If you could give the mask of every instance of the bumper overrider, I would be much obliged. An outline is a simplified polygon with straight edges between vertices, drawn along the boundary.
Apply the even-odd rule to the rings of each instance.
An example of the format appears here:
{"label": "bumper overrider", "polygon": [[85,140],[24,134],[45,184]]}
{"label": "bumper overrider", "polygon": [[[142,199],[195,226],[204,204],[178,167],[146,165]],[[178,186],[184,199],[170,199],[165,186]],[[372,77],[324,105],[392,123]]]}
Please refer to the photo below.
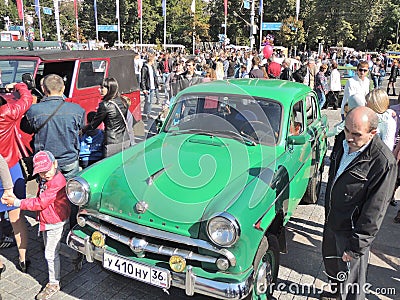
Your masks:
{"label": "bumper overrider", "polygon": [[[106,236],[128,246],[138,258],[145,257],[146,253],[150,253],[164,255],[168,256],[177,255],[187,260],[210,263],[216,263],[219,257],[228,261],[231,266],[236,266],[236,259],[232,253],[228,250],[223,248],[217,248],[213,245],[205,241],[146,227],[106,215],[93,210],[81,210],[78,216],[78,223],[80,227],[88,226],[95,230],[100,232]],[[184,272],[178,272],[170,271],[170,285],[179,288],[184,289],[187,295],[191,296],[197,293],[221,299],[242,299],[250,293],[254,283],[254,271],[249,272],[242,282],[223,282],[209,279],[195,275],[192,265],[187,265]],[[77,235],[71,230],[67,238],[67,245],[73,249],[85,255],[88,262],[93,262],[96,260],[103,262],[103,257],[106,250],[105,247],[95,247],[91,241],[91,237],[87,236],[83,238]],[[110,226],[100,224],[92,219],[95,218],[109,224],[126,230],[133,233],[131,235],[148,236],[152,238],[173,242],[205,249],[215,253],[215,256],[205,255],[184,249],[174,248],[154,243],[149,243],[143,238],[128,237],[110,229]]]}

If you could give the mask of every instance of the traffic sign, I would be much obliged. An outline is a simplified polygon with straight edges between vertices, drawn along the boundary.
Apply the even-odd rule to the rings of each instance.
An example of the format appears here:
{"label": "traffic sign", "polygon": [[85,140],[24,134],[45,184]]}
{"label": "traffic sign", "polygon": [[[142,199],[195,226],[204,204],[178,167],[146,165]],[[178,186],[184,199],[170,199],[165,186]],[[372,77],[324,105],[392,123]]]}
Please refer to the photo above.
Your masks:
{"label": "traffic sign", "polygon": [[47,15],[52,15],[52,9],[48,7],[43,7],[43,13]]}
{"label": "traffic sign", "polygon": [[10,26],[9,27],[9,31],[21,31],[23,30],[23,26],[16,25],[12,25]]}
{"label": "traffic sign", "polygon": [[117,32],[118,30],[118,26],[116,25],[98,25],[98,31],[108,31]]}
{"label": "traffic sign", "polygon": [[280,22],[263,22],[262,25],[262,30],[269,30],[273,31],[274,30],[279,31],[282,25],[282,23]]}

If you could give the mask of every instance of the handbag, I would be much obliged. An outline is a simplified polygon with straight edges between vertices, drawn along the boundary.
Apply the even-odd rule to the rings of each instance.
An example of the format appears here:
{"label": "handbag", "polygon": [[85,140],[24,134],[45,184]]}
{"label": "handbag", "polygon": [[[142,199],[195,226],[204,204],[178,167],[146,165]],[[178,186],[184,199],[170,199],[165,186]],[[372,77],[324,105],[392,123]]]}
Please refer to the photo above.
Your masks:
{"label": "handbag", "polygon": [[[110,100],[108,101],[113,104],[117,109],[121,115],[123,119],[130,139],[130,146],[134,145],[135,141],[134,140],[134,132],[133,130],[134,120],[133,116],[129,110],[128,108],[127,117],[126,119],[118,105],[114,101]],[[130,126],[127,124],[131,124]]]}
{"label": "handbag", "polygon": [[[35,155],[29,155],[24,146],[22,141],[21,141],[19,133],[16,127],[15,128],[17,139],[17,141],[19,149],[22,154],[22,157],[19,161],[23,175],[25,179],[25,181],[29,181],[35,178],[35,175],[33,175],[34,168],[33,165],[33,156]],[[61,107],[64,103],[64,101],[63,100],[60,104],[51,115],[47,118],[45,122],[40,125],[36,130],[35,134],[39,132],[50,120],[57,112]]]}

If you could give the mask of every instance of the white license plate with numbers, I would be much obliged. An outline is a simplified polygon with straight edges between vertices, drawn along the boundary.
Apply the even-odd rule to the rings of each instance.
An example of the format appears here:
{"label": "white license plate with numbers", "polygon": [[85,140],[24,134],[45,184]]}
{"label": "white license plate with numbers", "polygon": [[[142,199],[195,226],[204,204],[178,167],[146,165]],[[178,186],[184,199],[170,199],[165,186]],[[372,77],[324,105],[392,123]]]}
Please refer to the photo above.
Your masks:
{"label": "white license plate with numbers", "polygon": [[135,262],[131,260],[108,252],[104,252],[103,261],[103,267],[109,270],[137,280],[142,281],[155,286],[168,289],[170,286],[170,274],[167,270],[146,265]]}

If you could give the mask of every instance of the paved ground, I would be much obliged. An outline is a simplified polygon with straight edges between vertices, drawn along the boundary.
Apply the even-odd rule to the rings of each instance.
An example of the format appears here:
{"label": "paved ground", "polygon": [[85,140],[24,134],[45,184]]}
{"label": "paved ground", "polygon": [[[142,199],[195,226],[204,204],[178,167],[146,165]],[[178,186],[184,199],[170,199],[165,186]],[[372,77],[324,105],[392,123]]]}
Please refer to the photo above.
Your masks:
{"label": "paved ground", "polygon": [[[328,167],[326,167],[323,176],[324,185],[318,203],[314,205],[299,206],[287,227],[288,253],[281,256],[281,267],[279,273],[278,290],[273,295],[278,299],[318,299],[318,290],[322,288],[327,281],[324,272],[320,250],[324,218],[323,199]],[[190,298],[185,296],[181,290],[171,289],[169,295],[160,289],[143,284],[103,270],[99,264],[93,263],[85,263],[82,270],[78,273],[74,271],[69,258],[70,251],[67,249],[61,258],[62,268],[62,291],[55,295],[54,299],[167,299],[208,299],[200,296]],[[381,299],[400,299],[400,275],[398,271],[400,264],[400,225],[392,223],[398,209],[390,206],[381,229],[372,248],[370,259],[368,282],[371,286],[372,294],[368,295],[368,300]],[[30,236],[28,253],[32,263],[27,275],[18,271],[15,266],[18,260],[17,248],[1,249],[1,257],[7,266],[7,270],[0,281],[0,292],[2,299],[21,299],[26,300],[33,299],[47,281],[47,268],[42,249],[42,242],[37,236],[37,226],[32,214],[28,213],[26,218],[29,225]],[[328,115],[331,126],[339,120],[339,111],[329,110],[322,111]],[[31,185],[28,190],[35,190]],[[400,199],[399,191],[396,198]]]}

